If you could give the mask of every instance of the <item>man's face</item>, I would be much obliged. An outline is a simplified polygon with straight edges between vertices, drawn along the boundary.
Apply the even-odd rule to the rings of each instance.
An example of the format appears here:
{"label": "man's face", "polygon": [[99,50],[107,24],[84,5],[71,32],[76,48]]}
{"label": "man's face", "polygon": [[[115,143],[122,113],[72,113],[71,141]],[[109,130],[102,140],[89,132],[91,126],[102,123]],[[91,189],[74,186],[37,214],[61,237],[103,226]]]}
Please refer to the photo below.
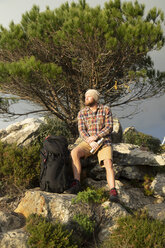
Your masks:
{"label": "man's face", "polygon": [[95,105],[96,103],[95,99],[91,96],[89,95],[85,95],[85,105],[91,107]]}

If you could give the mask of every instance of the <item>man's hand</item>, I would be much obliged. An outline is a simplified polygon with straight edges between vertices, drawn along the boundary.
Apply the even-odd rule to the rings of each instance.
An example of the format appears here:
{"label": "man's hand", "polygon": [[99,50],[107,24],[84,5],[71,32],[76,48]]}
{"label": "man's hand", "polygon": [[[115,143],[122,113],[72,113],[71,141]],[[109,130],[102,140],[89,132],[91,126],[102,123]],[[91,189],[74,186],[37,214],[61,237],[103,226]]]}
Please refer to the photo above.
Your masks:
{"label": "man's hand", "polygon": [[[90,144],[91,147],[91,142],[93,142],[96,141],[97,137],[95,136],[91,136],[87,138],[86,141],[89,145]],[[95,142],[95,143],[96,143],[97,142]]]}
{"label": "man's hand", "polygon": [[91,149],[95,149],[93,150],[97,149],[98,145],[99,146],[97,142],[94,141],[90,143]]}

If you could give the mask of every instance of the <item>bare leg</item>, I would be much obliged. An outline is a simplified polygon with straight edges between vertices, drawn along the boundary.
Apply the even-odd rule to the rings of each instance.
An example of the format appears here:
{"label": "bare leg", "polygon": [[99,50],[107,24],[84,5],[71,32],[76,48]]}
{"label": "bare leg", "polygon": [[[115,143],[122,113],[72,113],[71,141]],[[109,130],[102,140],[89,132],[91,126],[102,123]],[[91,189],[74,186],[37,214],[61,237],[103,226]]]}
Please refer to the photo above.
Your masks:
{"label": "bare leg", "polygon": [[75,147],[71,152],[72,162],[72,167],[74,176],[74,180],[75,179],[80,181],[81,169],[81,167],[80,158],[85,156],[85,155],[84,151],[80,148],[79,147]]}
{"label": "bare leg", "polygon": [[114,173],[112,160],[108,159],[106,159],[104,160],[104,164],[106,171],[106,176],[109,187],[111,189],[115,187],[115,175]]}

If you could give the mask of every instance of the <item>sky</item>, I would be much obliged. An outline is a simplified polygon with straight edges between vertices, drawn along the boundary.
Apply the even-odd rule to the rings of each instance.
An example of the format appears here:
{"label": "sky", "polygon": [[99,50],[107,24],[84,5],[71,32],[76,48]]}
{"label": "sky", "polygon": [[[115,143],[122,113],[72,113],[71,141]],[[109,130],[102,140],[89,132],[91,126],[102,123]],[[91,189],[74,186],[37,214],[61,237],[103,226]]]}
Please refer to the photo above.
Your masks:
{"label": "sky", "polygon": [[[139,113],[135,115],[131,118],[121,118],[121,112],[116,110],[117,109],[112,109],[113,115],[119,118],[122,126],[123,130],[128,127],[133,126],[135,127],[137,131],[143,132],[158,138],[162,141],[165,135],[165,95],[158,98],[153,98],[143,102],[138,103]],[[31,9],[33,5],[39,6],[41,11],[45,10],[46,6],[50,6],[50,9],[58,8],[61,4],[66,2],[66,0],[0,0],[0,24],[7,28],[11,21],[14,21],[14,23],[19,23],[23,14]],[[165,71],[165,47],[160,50],[161,51],[152,52],[151,55],[155,65],[155,68],[161,71]],[[138,0],[139,3],[144,3],[146,7],[146,11],[151,8],[156,6],[156,7],[161,9],[165,14],[165,0]],[[19,110],[20,112],[24,112],[35,107],[28,103],[19,104],[15,105],[15,111]],[[26,116],[13,121],[7,122],[2,118],[0,120],[0,129],[5,128],[12,123],[24,119],[28,117]],[[89,5],[93,7],[100,4],[103,8],[105,0],[85,0]],[[132,110],[128,107],[125,114],[127,115],[128,112]],[[72,0],[68,0],[69,4]],[[74,0],[76,2],[79,0]],[[134,0],[131,1],[134,2]]]}

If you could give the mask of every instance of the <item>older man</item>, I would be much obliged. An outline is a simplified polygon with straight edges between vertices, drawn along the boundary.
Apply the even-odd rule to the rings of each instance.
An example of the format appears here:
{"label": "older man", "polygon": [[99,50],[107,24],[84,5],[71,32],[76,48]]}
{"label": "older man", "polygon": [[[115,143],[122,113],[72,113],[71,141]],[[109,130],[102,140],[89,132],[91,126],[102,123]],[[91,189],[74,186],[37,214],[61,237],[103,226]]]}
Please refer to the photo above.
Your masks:
{"label": "older man", "polygon": [[[96,150],[97,152],[98,159],[100,166],[104,166],[106,170],[106,176],[107,180],[110,190],[110,201],[118,201],[118,195],[115,186],[115,179],[113,167],[112,150],[111,137],[111,133],[113,129],[113,122],[112,115],[110,107],[105,105],[99,104],[99,92],[94,89],[89,89],[85,94],[85,107],[78,114],[78,128],[80,136],[83,138],[83,141],[71,151],[72,163],[73,172],[74,176],[74,180],[71,186],[67,191],[67,193],[76,194],[80,191],[80,183],[81,167],[80,158],[86,158],[92,154],[90,149]],[[101,139],[104,138],[102,146],[98,150],[98,145],[97,141]]]}

